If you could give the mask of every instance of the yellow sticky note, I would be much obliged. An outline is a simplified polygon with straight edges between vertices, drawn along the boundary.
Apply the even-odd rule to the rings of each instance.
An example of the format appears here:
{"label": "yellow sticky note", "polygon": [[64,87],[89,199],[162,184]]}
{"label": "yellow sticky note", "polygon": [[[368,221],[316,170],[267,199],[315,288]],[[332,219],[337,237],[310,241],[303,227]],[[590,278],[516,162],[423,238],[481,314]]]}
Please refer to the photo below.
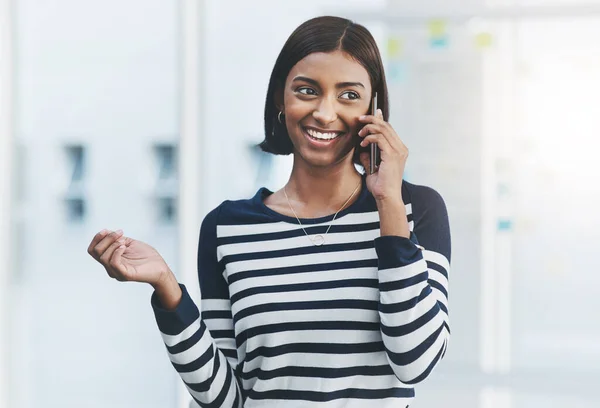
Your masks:
{"label": "yellow sticky note", "polygon": [[438,38],[440,37],[444,37],[446,34],[446,22],[443,20],[436,19],[438,20],[433,20],[429,21],[428,28],[430,37]]}
{"label": "yellow sticky note", "polygon": [[387,43],[387,49],[388,57],[392,58],[396,58],[400,57],[402,53],[403,45],[402,39],[393,37],[389,37]]}
{"label": "yellow sticky note", "polygon": [[475,37],[475,43],[477,47],[478,48],[482,49],[491,47],[493,43],[493,38],[491,34],[487,32],[480,32],[482,33],[478,33]]}

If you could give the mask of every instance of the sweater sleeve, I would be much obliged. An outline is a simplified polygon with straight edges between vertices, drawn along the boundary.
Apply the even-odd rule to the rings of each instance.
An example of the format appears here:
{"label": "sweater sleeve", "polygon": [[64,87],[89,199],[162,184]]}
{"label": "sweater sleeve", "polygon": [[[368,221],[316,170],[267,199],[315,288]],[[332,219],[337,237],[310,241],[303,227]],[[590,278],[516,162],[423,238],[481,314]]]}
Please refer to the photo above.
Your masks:
{"label": "sweater sleeve", "polygon": [[235,372],[236,363],[232,323],[226,284],[222,280],[216,259],[216,227],[217,209],[207,215],[201,226],[198,256],[198,268],[202,297],[202,317],[184,285],[180,285],[183,293],[182,300],[175,310],[169,311],[162,307],[155,293],[152,296],[151,302],[159,329],[166,347],[169,358],[180,376],[194,401],[201,407],[210,407],[241,408],[243,402],[240,384]]}
{"label": "sweater sleeve", "polygon": [[441,196],[434,190],[427,187],[413,186],[411,203],[414,226],[409,238],[394,236],[385,236],[375,239],[375,247],[378,257],[378,270],[380,296],[379,309],[382,336],[389,362],[398,379],[407,384],[415,384],[424,380],[445,354],[450,334],[448,314],[448,274],[450,267],[450,236],[448,216],[445,204]]}

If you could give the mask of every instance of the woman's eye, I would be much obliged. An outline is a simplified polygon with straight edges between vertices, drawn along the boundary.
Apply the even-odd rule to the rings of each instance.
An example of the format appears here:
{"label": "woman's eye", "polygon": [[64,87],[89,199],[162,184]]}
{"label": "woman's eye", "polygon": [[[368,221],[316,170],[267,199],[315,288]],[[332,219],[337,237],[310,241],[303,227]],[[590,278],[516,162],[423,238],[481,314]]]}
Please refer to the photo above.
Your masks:
{"label": "woman's eye", "polygon": [[352,91],[349,91],[345,92],[341,95],[342,99],[347,99],[352,100],[359,99],[360,97],[358,93]]}
{"label": "woman's eye", "polygon": [[298,89],[297,92],[306,95],[316,95],[316,93],[314,89],[310,88],[303,87]]}

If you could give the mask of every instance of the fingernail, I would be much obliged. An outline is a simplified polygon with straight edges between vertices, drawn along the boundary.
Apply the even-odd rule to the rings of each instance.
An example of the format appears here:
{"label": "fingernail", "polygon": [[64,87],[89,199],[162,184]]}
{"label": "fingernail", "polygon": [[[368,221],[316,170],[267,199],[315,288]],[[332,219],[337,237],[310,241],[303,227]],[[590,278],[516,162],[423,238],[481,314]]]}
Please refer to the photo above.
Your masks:
{"label": "fingernail", "polygon": [[363,115],[359,117],[360,120],[364,120],[366,117],[366,115]]}
{"label": "fingernail", "polygon": [[124,232],[122,231],[124,230],[120,229],[116,231],[117,234],[121,234]]}
{"label": "fingernail", "polygon": [[105,229],[101,230],[100,233],[101,235],[105,235],[107,232],[107,230]]}

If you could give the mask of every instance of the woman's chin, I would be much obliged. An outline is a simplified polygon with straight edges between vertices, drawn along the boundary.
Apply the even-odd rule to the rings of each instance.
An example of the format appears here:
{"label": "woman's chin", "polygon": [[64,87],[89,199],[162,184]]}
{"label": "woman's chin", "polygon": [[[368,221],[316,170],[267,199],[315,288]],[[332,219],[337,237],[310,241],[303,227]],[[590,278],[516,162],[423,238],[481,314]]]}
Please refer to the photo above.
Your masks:
{"label": "woman's chin", "polygon": [[319,154],[313,154],[316,152],[306,152],[305,154],[301,154],[302,159],[308,166],[316,168],[326,168],[340,165],[346,161],[345,159],[352,161],[353,149],[349,153],[336,155],[334,154],[323,154],[323,152],[319,152]]}

